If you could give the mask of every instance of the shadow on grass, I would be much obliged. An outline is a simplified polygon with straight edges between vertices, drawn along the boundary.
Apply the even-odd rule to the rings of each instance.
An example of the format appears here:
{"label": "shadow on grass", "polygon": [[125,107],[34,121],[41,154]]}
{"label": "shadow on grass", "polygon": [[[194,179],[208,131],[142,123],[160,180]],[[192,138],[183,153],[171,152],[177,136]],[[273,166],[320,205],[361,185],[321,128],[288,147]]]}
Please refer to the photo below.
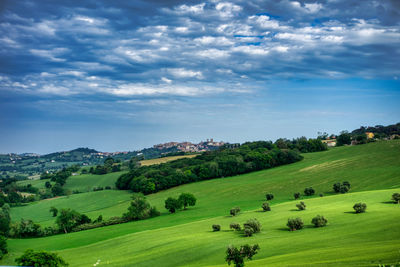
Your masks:
{"label": "shadow on grass", "polygon": [[356,214],[356,212],[354,211],[347,211],[343,213],[350,214]]}
{"label": "shadow on grass", "polygon": [[393,204],[391,205],[399,204],[397,202],[391,201],[385,201],[380,203],[385,204]]}
{"label": "shadow on grass", "polygon": [[292,211],[302,211],[304,210],[294,209],[289,210]]}

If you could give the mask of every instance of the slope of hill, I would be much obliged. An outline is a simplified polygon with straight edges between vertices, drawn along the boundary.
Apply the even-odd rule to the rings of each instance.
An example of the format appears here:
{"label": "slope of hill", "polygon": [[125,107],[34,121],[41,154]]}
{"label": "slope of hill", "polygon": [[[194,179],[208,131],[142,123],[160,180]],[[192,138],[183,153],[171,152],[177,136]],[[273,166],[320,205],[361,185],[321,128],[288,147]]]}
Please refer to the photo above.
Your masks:
{"label": "slope of hill", "polygon": [[[110,266],[126,266],[132,264],[136,266],[209,266],[216,265],[225,266],[224,255],[227,245],[232,244],[260,243],[261,250],[247,266],[302,266],[310,264],[340,266],[377,266],[379,262],[387,264],[399,262],[400,234],[398,223],[400,219],[399,206],[388,203],[393,192],[400,192],[400,140],[394,140],[358,146],[335,148],[325,152],[304,154],[305,159],[300,162],[276,168],[238,176],[194,183],[174,188],[147,196],[150,203],[163,212],[162,216],[148,220],[117,225],[64,235],[53,236],[39,239],[9,240],[9,255],[0,263],[12,264],[14,258],[28,248],[56,251],[73,266],[91,266],[100,258],[103,265],[108,262]],[[191,192],[198,198],[198,205],[188,210],[167,216],[163,201],[170,196],[176,196],[182,192]],[[306,225],[310,227],[311,218],[318,214],[326,216],[330,222],[326,228],[314,229],[309,227],[293,233],[287,231],[285,225],[289,217],[302,217]],[[254,217],[260,220],[263,226],[262,232],[250,238],[245,238],[228,230],[229,223],[234,222],[242,223]],[[317,194],[323,193],[325,197],[303,198],[308,208],[303,212],[294,211],[297,201],[293,201],[293,192],[302,192],[308,186],[313,186]],[[96,213],[90,214],[91,219],[99,213],[121,215],[128,207],[117,202],[113,207],[106,201],[98,205]],[[347,180],[352,184],[351,193],[345,194],[333,195],[332,188],[333,183]],[[272,192],[276,196],[272,203],[272,212],[264,213],[258,212],[267,192]],[[361,201],[368,204],[367,214],[351,214],[353,203]],[[33,204],[18,216],[40,221],[39,212],[35,213]],[[234,218],[228,216],[230,207],[240,206],[244,213]],[[221,224],[223,231],[216,233],[211,232],[212,223]],[[86,212],[82,207],[76,207],[77,211]],[[47,200],[52,205],[56,200]],[[99,193],[91,192],[87,195]]]}

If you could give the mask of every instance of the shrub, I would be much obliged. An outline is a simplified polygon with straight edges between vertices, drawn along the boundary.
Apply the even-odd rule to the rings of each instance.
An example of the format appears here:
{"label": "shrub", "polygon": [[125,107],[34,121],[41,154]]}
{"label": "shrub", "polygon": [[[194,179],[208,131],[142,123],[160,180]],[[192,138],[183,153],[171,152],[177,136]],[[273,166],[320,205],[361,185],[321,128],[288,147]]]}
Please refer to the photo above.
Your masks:
{"label": "shrub", "polygon": [[21,219],[21,221],[12,225],[11,226],[10,236],[19,238],[38,237],[42,236],[43,232],[40,225],[39,224],[35,224],[32,220],[27,220]]}
{"label": "shrub", "polygon": [[256,233],[260,232],[261,229],[261,225],[259,221],[258,220],[254,218],[255,219],[249,219],[245,224],[244,222],[244,226],[245,230],[247,228],[251,228],[253,231],[253,233]]}
{"label": "shrub", "polygon": [[334,184],[333,186],[333,190],[337,193],[347,193],[349,191],[350,187],[350,183],[348,181],[344,181],[342,184],[339,182]]}
{"label": "shrub", "polygon": [[235,207],[230,210],[230,215],[235,216],[240,212],[240,208],[239,207]]}
{"label": "shrub", "polygon": [[103,221],[103,219],[102,215],[99,215],[97,219],[92,222],[94,223],[98,223]]}
{"label": "shrub", "polygon": [[242,245],[239,249],[231,245],[227,248],[225,261],[226,260],[227,261],[229,266],[233,261],[234,266],[237,267],[243,267],[244,265],[244,260],[247,259],[251,260],[253,256],[257,253],[260,248],[258,244],[251,246],[247,244],[243,246]]}
{"label": "shrub", "polygon": [[299,230],[303,228],[304,224],[301,218],[290,218],[292,219],[288,219],[288,221],[287,226],[288,226],[290,231],[292,231]]}
{"label": "shrub", "polygon": [[217,224],[213,224],[212,226],[213,232],[220,231],[221,227],[221,226]]}
{"label": "shrub", "polygon": [[51,212],[53,217],[56,217],[58,213],[58,209],[52,206],[49,211]]}
{"label": "shrub", "polygon": [[395,203],[400,204],[400,193],[394,193],[392,196],[392,200],[396,201],[395,202]]}
{"label": "shrub", "polygon": [[311,223],[315,225],[315,227],[321,227],[326,226],[327,222],[328,222],[326,218],[322,216],[318,215],[312,219]]}
{"label": "shrub", "polygon": [[68,266],[68,263],[67,263],[59,256],[55,253],[48,252],[44,251],[36,252],[31,249],[27,249],[24,254],[18,258],[14,259],[16,263],[22,266],[34,266],[49,267]]}
{"label": "shrub", "polygon": [[241,227],[239,223],[231,223],[230,225],[230,229],[232,229],[236,231],[240,231],[241,229]]}
{"label": "shrub", "polygon": [[244,230],[244,234],[246,237],[250,237],[252,236],[254,232],[252,228],[248,227],[245,227]]}
{"label": "shrub", "polygon": [[304,193],[306,196],[310,196],[315,194],[315,190],[311,187],[307,188],[305,188]]}
{"label": "shrub", "polygon": [[266,195],[266,199],[269,201],[273,199],[274,197],[274,195],[270,193],[267,193]]}
{"label": "shrub", "polygon": [[175,213],[176,210],[181,209],[183,205],[182,202],[177,199],[170,197],[166,200],[165,201],[165,208],[171,212],[169,213]]}
{"label": "shrub", "polygon": [[296,204],[296,207],[300,210],[305,210],[306,208],[306,206],[304,202],[302,200],[300,203]]}
{"label": "shrub", "polygon": [[0,259],[2,259],[4,255],[8,253],[7,246],[7,238],[1,235],[0,236]]}
{"label": "shrub", "polygon": [[111,186],[107,186],[106,185],[105,190],[111,190],[112,189]]}
{"label": "shrub", "polygon": [[321,193],[318,195],[321,197],[325,196]]}
{"label": "shrub", "polygon": [[353,209],[354,209],[356,213],[364,213],[367,207],[368,206],[364,203],[356,203],[355,205],[354,203]]}
{"label": "shrub", "polygon": [[266,202],[262,204],[262,208],[264,212],[268,211],[272,211],[271,210],[269,203]]}
{"label": "shrub", "polygon": [[295,200],[299,199],[301,195],[298,191],[297,193],[294,193],[294,196]]}

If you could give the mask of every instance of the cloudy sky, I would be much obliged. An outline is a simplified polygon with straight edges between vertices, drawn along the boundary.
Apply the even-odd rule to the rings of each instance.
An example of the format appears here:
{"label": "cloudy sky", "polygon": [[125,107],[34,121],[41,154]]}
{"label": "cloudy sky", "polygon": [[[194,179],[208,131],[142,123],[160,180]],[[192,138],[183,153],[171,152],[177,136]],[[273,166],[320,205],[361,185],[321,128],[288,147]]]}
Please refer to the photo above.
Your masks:
{"label": "cloudy sky", "polygon": [[390,124],[400,122],[400,0],[367,1],[351,0],[312,0],[308,1],[276,0],[211,1],[99,0],[61,1],[47,0],[1,0],[0,5],[0,152],[32,152],[45,153],[84,146],[104,151],[135,150],[168,141],[198,141],[210,138],[232,142],[241,142],[249,140],[274,140],[279,137],[291,138],[300,136],[315,137],[318,131],[333,133],[356,128],[362,125]]}

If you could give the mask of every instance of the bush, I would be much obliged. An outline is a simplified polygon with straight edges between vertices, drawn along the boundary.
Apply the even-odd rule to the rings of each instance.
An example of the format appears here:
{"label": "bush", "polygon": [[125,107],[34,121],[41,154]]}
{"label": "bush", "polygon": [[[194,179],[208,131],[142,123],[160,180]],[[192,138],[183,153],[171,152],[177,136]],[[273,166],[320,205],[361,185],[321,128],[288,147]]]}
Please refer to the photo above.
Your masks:
{"label": "bush", "polygon": [[300,203],[296,204],[296,207],[300,210],[305,210],[306,208],[306,206],[304,202],[302,200]]}
{"label": "bush", "polygon": [[49,211],[51,212],[53,217],[57,217],[58,211],[58,209],[52,206]]}
{"label": "bush", "polygon": [[321,193],[318,195],[321,197],[325,196]]}
{"label": "bush", "polygon": [[111,190],[112,189],[111,186],[107,186],[106,185],[105,190]]}
{"label": "bush", "polygon": [[298,192],[296,193],[294,193],[294,199],[296,200],[300,198],[301,194]]}
{"label": "bush", "polygon": [[288,221],[287,226],[288,226],[290,231],[292,231],[299,230],[303,228],[304,224],[301,218],[294,218],[296,219],[291,218],[293,219],[288,219]]}
{"label": "bush", "polygon": [[251,237],[253,235],[254,231],[252,228],[246,227],[244,229],[244,235],[247,237]]}
{"label": "bush", "polygon": [[338,182],[333,185],[333,190],[337,193],[347,193],[350,189],[350,183],[348,181],[344,181],[342,184]]}
{"label": "bush", "polygon": [[394,193],[392,196],[392,201],[393,199],[395,203],[400,204],[400,193]]}
{"label": "bush", "polygon": [[34,266],[49,267],[68,266],[68,263],[67,263],[60,257],[55,253],[48,252],[44,251],[36,252],[31,249],[27,249],[24,254],[18,258],[15,259],[15,261],[18,265],[25,266]]}
{"label": "bush", "polygon": [[165,201],[165,208],[171,212],[169,213],[175,213],[176,211],[177,210],[182,208],[183,204],[182,202],[177,199],[170,197],[166,200]]}
{"label": "bush", "polygon": [[220,225],[214,224],[212,226],[213,232],[220,231],[221,227]]}
{"label": "bush", "polygon": [[186,207],[189,206],[194,206],[196,203],[196,199],[194,195],[190,193],[183,193],[179,196],[178,200],[183,204],[184,209],[188,208]]}
{"label": "bush", "polygon": [[268,211],[272,211],[271,210],[269,203],[266,202],[262,204],[262,208],[264,212]]}
{"label": "bush", "polygon": [[274,197],[274,195],[270,193],[267,193],[266,195],[266,199],[269,201],[273,199]]}
{"label": "bush", "polygon": [[4,255],[8,253],[7,246],[7,238],[1,235],[0,236],[0,259],[2,259]]}
{"label": "bush", "polygon": [[12,225],[11,226],[10,236],[12,237],[23,238],[35,237],[39,237],[43,235],[43,232],[40,225],[39,224],[35,224],[32,220],[27,220],[21,219],[21,221]]}
{"label": "bush", "polygon": [[311,187],[307,188],[305,188],[304,193],[306,196],[310,196],[315,194],[315,190]]}
{"label": "bush", "polygon": [[231,245],[227,248],[225,261],[226,260],[227,261],[229,266],[230,265],[232,261],[236,267],[243,267],[244,265],[244,260],[247,259],[251,260],[253,256],[257,253],[260,248],[258,244],[251,246],[247,244],[243,246],[242,245],[239,249]]}
{"label": "bush", "polygon": [[240,212],[240,208],[239,207],[235,207],[230,210],[230,215],[235,216]]}
{"label": "bush", "polygon": [[241,229],[241,227],[239,223],[231,223],[230,225],[230,229],[232,229],[236,231],[240,231]]}
{"label": "bush", "polygon": [[364,203],[357,203],[353,206],[353,210],[354,209],[356,213],[364,213],[367,207],[368,206]]}
{"label": "bush", "polygon": [[256,218],[248,220],[245,224],[244,222],[244,226],[245,230],[247,228],[251,228],[253,231],[253,233],[256,233],[260,232],[261,228],[261,226],[260,222],[256,219],[254,219]]}
{"label": "bush", "polygon": [[328,222],[327,219],[322,216],[318,215],[312,219],[311,223],[315,225],[315,227],[321,227],[326,226],[327,222]]}

